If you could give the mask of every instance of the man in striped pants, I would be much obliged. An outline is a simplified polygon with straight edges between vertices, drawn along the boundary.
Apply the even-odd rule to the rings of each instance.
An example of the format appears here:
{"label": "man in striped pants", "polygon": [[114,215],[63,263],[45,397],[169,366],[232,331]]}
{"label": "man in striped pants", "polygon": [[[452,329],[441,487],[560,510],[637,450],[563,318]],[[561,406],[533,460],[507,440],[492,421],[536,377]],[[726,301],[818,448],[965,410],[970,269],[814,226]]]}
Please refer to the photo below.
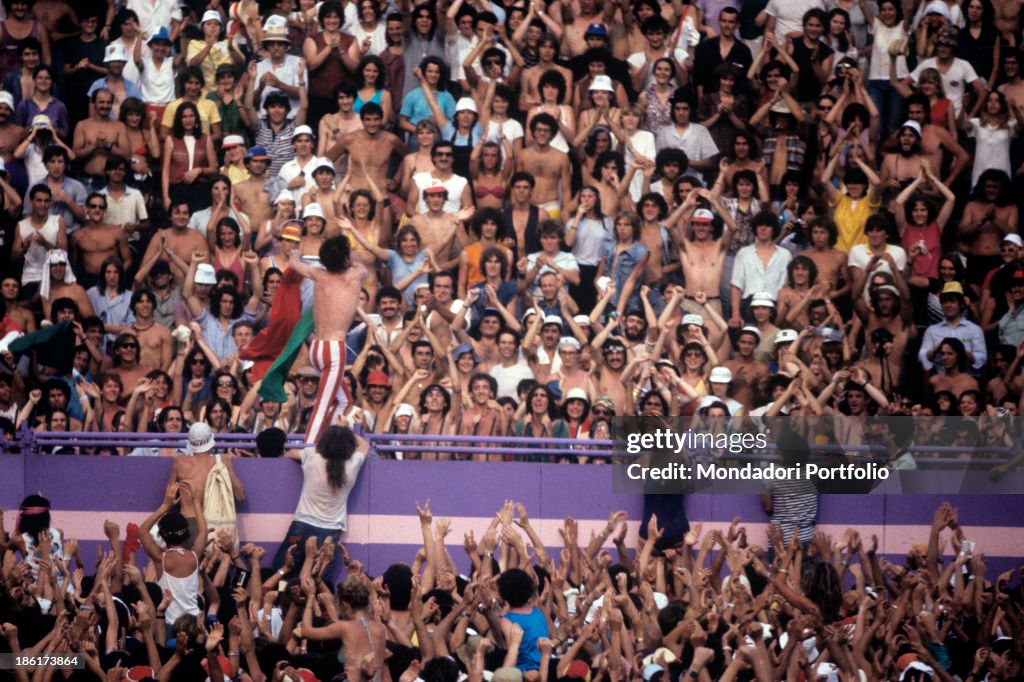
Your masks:
{"label": "man in striped pants", "polygon": [[358,294],[367,275],[365,267],[358,263],[352,264],[350,256],[350,245],[346,237],[336,236],[324,241],[319,251],[319,266],[303,262],[297,249],[292,252],[289,266],[314,282],[313,311],[315,340],[310,344],[310,359],[312,366],[321,372],[320,384],[306,433],[306,442],[317,443],[322,430],[333,423],[335,414],[343,412],[350,400],[344,380],[345,352],[345,339],[355,315],[359,299]]}

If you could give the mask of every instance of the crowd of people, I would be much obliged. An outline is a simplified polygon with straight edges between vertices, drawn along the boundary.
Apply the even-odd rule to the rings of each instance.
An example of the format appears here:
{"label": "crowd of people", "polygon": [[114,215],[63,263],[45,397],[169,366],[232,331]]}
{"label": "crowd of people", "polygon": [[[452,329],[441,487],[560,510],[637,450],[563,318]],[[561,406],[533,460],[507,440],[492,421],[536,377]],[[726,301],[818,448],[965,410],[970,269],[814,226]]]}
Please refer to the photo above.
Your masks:
{"label": "crowd of people", "polygon": [[881,552],[878,537],[849,528],[838,538],[815,529],[818,496],[806,482],[769,487],[761,501],[771,519],[766,536],[746,529],[739,517],[714,529],[688,525],[682,505],[665,520],[645,509],[638,539],[627,532],[627,512],[617,511],[585,533],[571,516],[558,526],[563,548],[546,547],[524,505],[506,500],[488,525],[464,533],[464,558],[455,554],[451,519],[434,517],[429,500],[416,505],[423,544],[408,563],[394,563],[374,576],[338,541],[347,521],[346,502],[370,447],[347,427],[327,426],[316,445],[285,454],[301,464],[304,482],[294,519],[270,567],[264,547],[239,541],[237,525],[215,512],[209,490],[230,479],[236,499],[246,495],[229,464],[210,454],[216,442],[208,426],[199,422],[189,429],[189,457],[178,457],[161,505],[139,525],[105,522],[94,564],[76,540],[54,527],[49,500],[37,494],[24,499],[11,533],[0,533],[0,654],[13,653],[21,667],[0,671],[0,679],[39,682],[55,679],[137,682],[189,680],[400,682],[573,682],[782,681],[1012,682],[1023,679],[1022,587],[1014,569],[995,575],[957,510],[945,502],[936,510],[928,536],[901,557]]}
{"label": "crowd of people", "polygon": [[[316,436],[326,423],[354,424],[364,433],[604,438],[614,415],[932,415],[997,420],[1020,412],[1024,337],[1024,244],[1018,227],[1022,151],[1016,130],[1024,106],[1018,14],[1013,3],[873,0],[699,0],[696,4],[609,0],[316,3],[128,1],[124,3],[11,2],[0,25],[0,251],[3,318],[0,340],[0,427],[8,440],[18,431],[181,432],[201,421],[217,432],[279,429]],[[344,302],[357,302],[345,329],[301,346],[282,373],[270,371],[304,312],[317,306],[315,267],[322,247],[336,237],[345,242],[344,264],[366,274]],[[154,454],[159,450],[123,448],[99,452]],[[447,458],[451,455],[409,451],[407,458]],[[315,409],[319,395],[345,406]]]}

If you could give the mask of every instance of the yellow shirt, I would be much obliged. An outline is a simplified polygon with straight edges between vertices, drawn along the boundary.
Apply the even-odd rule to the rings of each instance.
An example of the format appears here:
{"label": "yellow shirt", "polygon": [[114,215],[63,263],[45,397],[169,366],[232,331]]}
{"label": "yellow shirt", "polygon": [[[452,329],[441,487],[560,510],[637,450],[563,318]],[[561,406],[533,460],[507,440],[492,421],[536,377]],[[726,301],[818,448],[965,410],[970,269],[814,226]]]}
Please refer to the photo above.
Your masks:
{"label": "yellow shirt", "polygon": [[[231,54],[227,40],[221,40],[213,45],[207,55],[199,65],[203,75],[205,83],[202,91],[204,95],[212,90],[216,89],[216,70],[222,64],[232,64]],[[190,61],[204,49],[206,44],[204,40],[190,40],[187,47],[186,62]]]}
{"label": "yellow shirt", "polygon": [[247,169],[234,166],[221,166],[220,173],[227,176],[233,185],[234,185],[247,180],[250,178],[250,174]]}
{"label": "yellow shirt", "polygon": [[838,229],[838,238],[835,248],[847,254],[854,245],[867,243],[867,238],[864,232],[864,227],[868,218],[878,210],[880,203],[878,199],[872,199],[869,195],[856,201],[844,192],[838,192],[830,203],[833,208],[833,217]]}
{"label": "yellow shirt", "polygon": [[[201,125],[203,133],[207,135],[211,135],[211,126],[215,124],[220,124],[221,119],[218,107],[214,102],[208,99],[202,98],[195,103],[199,112]],[[178,108],[183,101],[183,98],[178,98],[166,107],[162,121],[162,125],[168,128],[173,128],[174,117]]]}

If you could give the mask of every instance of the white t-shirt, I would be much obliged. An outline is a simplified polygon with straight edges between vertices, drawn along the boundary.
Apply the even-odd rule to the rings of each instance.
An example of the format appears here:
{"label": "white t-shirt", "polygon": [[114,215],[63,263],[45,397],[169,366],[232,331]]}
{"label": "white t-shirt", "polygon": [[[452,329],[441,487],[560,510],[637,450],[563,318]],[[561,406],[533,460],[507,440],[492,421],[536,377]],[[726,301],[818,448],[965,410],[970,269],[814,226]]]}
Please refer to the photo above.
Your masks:
{"label": "white t-shirt", "polygon": [[[867,244],[858,244],[851,248],[848,257],[848,267],[855,267],[865,272],[872,257]],[[887,251],[892,257],[894,262],[901,271],[905,269],[907,264],[907,255],[905,250],[897,245],[887,244]],[[892,270],[887,261],[880,260],[876,267],[871,271],[870,275],[880,272],[892,274]],[[864,287],[863,299],[866,304],[870,304],[870,294],[869,287]]]}
{"label": "white t-shirt", "polygon": [[[277,67],[272,66],[270,57],[257,62],[257,72],[255,81],[257,84],[264,73],[273,72],[280,81],[289,86],[298,86],[298,68],[301,58],[294,55],[286,54],[282,64]],[[293,120],[300,107],[299,97],[289,97],[290,107],[286,117]],[[263,103],[268,95],[273,92],[282,92],[277,88],[268,86],[262,92],[258,109],[263,111]],[[309,83],[309,75],[307,70],[304,76],[305,85],[308,89]]]}
{"label": "white t-shirt", "polygon": [[157,67],[151,56],[143,57],[141,75],[138,83],[145,102],[157,104],[168,104],[176,100],[175,87],[175,71],[173,65],[173,60],[169,57],[164,59],[161,66]]}
{"label": "white t-shirt", "polygon": [[[444,204],[443,211],[453,215],[458,214],[462,207],[462,193],[468,185],[468,179],[454,173],[451,177],[440,183],[448,190],[448,197]],[[415,174],[412,179],[421,192],[419,197],[416,209],[417,213],[426,213],[428,209],[422,196],[422,190],[433,185],[438,180],[428,171],[423,171]]]}
{"label": "white t-shirt", "polygon": [[776,18],[774,33],[780,44],[784,44],[787,33],[802,32],[802,18],[807,11],[814,8],[826,10],[822,0],[769,0],[765,10],[766,14]]}
{"label": "white t-shirt", "polygon": [[[631,68],[631,70],[643,67],[647,59],[646,53],[643,51],[631,54],[627,59],[627,62]],[[684,62],[687,58],[687,50],[678,48],[673,50],[670,56],[668,49],[663,50],[662,57],[671,57],[677,62]],[[653,74],[653,68],[654,60],[648,64],[643,87],[645,89],[649,87],[654,81]]]}
{"label": "white t-shirt", "polygon": [[315,447],[308,447],[301,451],[301,464],[303,472],[303,484],[294,520],[321,528],[345,532],[347,528],[347,499],[356,482],[359,471],[366,459],[366,452],[357,450],[345,464],[345,481],[342,489],[333,489],[328,482],[326,460],[316,451]]}
{"label": "white t-shirt", "polygon": [[933,57],[920,62],[910,75],[911,79],[916,83],[919,79],[921,72],[928,68],[936,68],[940,72],[946,97],[952,102],[954,110],[954,116],[959,116],[962,106],[963,96],[966,91],[967,86],[979,78],[975,70],[971,64],[963,59],[955,58],[948,72],[944,73],[938,67],[938,59]]}
{"label": "white t-shirt", "polygon": [[493,367],[490,371],[491,376],[495,378],[498,387],[497,394],[498,398],[510,397],[517,398],[516,388],[521,380],[534,378],[533,372],[526,363],[521,360],[515,364],[509,367],[504,367],[500,364]]}

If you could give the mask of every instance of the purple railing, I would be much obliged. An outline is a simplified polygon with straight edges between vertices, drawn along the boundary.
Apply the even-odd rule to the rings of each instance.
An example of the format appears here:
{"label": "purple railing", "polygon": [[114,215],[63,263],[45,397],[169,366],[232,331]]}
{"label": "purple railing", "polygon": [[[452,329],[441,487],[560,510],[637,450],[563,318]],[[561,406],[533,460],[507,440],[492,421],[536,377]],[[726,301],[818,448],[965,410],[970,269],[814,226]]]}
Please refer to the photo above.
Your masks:
{"label": "purple railing", "polygon": [[[614,451],[614,441],[609,439],[580,439],[497,436],[406,434],[365,434],[377,454],[410,453],[487,454],[539,456],[545,458],[580,455],[599,458],[640,456]],[[18,448],[20,452],[36,452],[44,448],[66,447],[93,448],[166,448],[185,449],[186,433],[58,432],[36,431],[23,426],[9,445]],[[1014,448],[968,448],[953,446],[921,445],[907,448],[910,453],[962,454],[968,451],[997,456],[985,459],[984,464],[995,465],[1007,460],[1015,452]],[[865,459],[868,453],[886,451],[882,445],[814,445],[814,451],[824,453],[866,453],[851,459]],[[223,433],[215,435],[220,447],[255,450],[255,434]],[[961,468],[968,462],[955,459],[920,459],[917,465],[928,468]],[[778,461],[775,454],[748,453],[728,459],[756,462]],[[285,448],[305,448],[305,435],[301,433],[287,434]],[[775,450],[775,445],[769,442],[767,450]]]}

